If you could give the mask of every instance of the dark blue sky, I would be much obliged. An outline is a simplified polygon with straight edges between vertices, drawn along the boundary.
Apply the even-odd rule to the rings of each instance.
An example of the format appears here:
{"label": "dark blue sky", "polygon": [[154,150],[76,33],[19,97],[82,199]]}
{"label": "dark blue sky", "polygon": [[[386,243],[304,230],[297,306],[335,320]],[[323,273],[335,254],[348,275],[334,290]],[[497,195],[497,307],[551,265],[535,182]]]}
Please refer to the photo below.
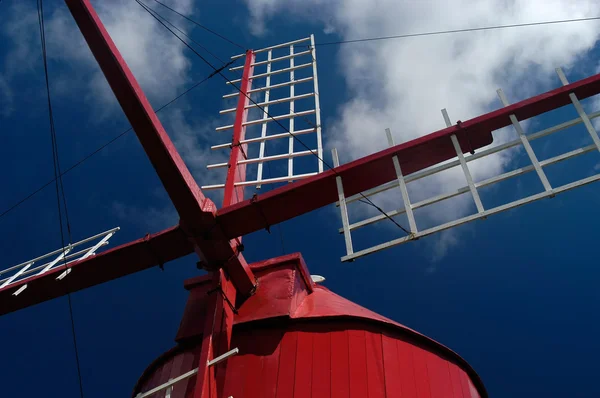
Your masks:
{"label": "dark blue sky", "polygon": [[[332,205],[282,224],[285,253],[301,251],[311,272],[327,276],[326,286],[348,299],[428,335],[458,352],[476,369],[493,397],[592,397],[600,395],[596,375],[600,328],[597,314],[600,293],[597,287],[597,238],[599,188],[596,184],[458,228],[455,243],[440,260],[431,255],[437,237],[430,237],[346,264],[338,260],[345,252],[342,236],[338,235],[339,217]],[[157,268],[73,294],[74,312],[86,397],[127,396],[146,365],[172,345],[187,296],[182,281],[197,274],[194,255],[168,264],[163,272]],[[74,240],[120,225],[121,229],[110,245],[121,244],[177,222],[165,193],[134,134],[129,133],[66,175],[64,182]],[[0,374],[1,396],[79,396],[66,297],[0,317]],[[53,177],[51,150],[39,48],[33,38],[31,61],[20,65],[27,73],[10,74],[4,69],[17,43],[0,40],[0,79],[4,76],[12,92],[10,103],[0,104],[0,167],[0,213]],[[96,94],[81,84],[93,68],[50,58],[50,76],[73,74],[73,87],[55,85],[54,107],[62,168],[67,168],[129,126],[121,112],[102,109],[106,104],[92,100]],[[52,185],[0,219],[0,269],[58,248],[59,240],[55,193]],[[315,34],[318,42],[339,39],[335,34],[324,35],[320,26],[274,19],[266,36],[257,38],[245,32],[247,12],[243,4],[211,1],[193,16],[242,44],[256,48]],[[159,114],[170,134],[177,134],[174,114],[182,114],[188,128],[200,131],[214,124],[223,105],[219,97],[228,92],[223,81],[214,78]],[[341,104],[350,97],[339,65],[337,45],[317,48],[325,140]],[[258,232],[245,238],[246,258],[252,262],[282,254],[279,232],[275,227],[272,233]],[[549,168],[548,175],[553,185],[590,175],[600,159],[596,152],[577,160]],[[558,135],[555,140],[533,145],[542,159],[592,142],[581,126]],[[499,203],[541,189],[533,174],[514,184],[483,191],[484,204]],[[223,58],[239,53],[238,49],[182,21],[194,37]],[[535,130],[576,117],[574,110],[566,107],[528,125]],[[592,74],[599,54],[597,47],[568,75],[572,81]],[[190,52],[185,52],[192,65],[188,85],[205,77],[211,71]],[[0,2],[0,27],[13,23],[12,0]],[[374,230],[379,241],[398,236],[395,229],[383,226]],[[200,135],[195,145],[202,147],[221,142],[220,137]],[[521,167],[527,163],[523,151],[516,154],[509,167]],[[171,99],[156,93],[149,97],[155,108]],[[201,184],[208,180],[200,167],[192,170]],[[540,83],[538,93],[557,86],[557,81]],[[22,35],[24,42],[37,33],[35,24]],[[65,5],[56,1],[47,1],[49,10]]]}

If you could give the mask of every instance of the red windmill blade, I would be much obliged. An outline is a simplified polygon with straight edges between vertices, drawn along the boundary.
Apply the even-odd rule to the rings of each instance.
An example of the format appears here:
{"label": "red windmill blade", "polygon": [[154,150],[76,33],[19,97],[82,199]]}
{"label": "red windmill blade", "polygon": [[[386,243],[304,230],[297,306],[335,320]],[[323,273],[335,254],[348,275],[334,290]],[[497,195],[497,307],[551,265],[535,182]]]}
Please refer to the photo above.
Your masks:
{"label": "red windmill blade", "polygon": [[[491,147],[470,157],[463,155],[492,144],[492,131],[513,125],[519,134],[518,143],[505,144],[525,146],[533,165],[525,171],[536,171],[545,188],[543,193],[524,202],[550,196],[600,179],[597,175],[559,187],[551,187],[543,177],[543,166],[575,156],[575,152],[540,162],[530,149],[527,141],[583,122],[595,144],[581,149],[577,153],[600,149],[600,140],[589,119],[600,115],[587,115],[578,101],[600,93],[600,74],[569,85],[561,71],[562,87],[512,105],[503,98],[506,107],[452,126],[445,114],[447,128],[396,146],[391,141],[388,149],[324,171],[314,37],[245,53],[245,66],[231,69],[244,71],[241,80],[232,82],[240,91],[224,97],[238,97],[237,106],[221,113],[235,113],[234,123],[218,130],[233,130],[232,143],[216,145],[215,149],[231,147],[230,162],[212,167],[228,167],[226,182],[221,186],[225,190],[223,207],[219,209],[202,194],[134,77],[88,0],[65,0],[69,8],[176,209],[181,223],[171,228],[96,255],[96,251],[109,240],[116,228],[73,245],[93,245],[60,257],[63,249],[0,272],[0,293],[0,316],[65,294],[61,281],[68,277],[70,291],[76,291],[171,261],[195,251],[202,266],[213,273],[209,276],[185,281],[190,295],[177,337],[177,346],[156,360],[144,373],[134,390],[134,396],[203,397],[381,396],[394,398],[401,391],[418,396],[430,396],[479,397],[488,396],[479,377],[463,359],[442,345],[418,333],[341,298],[313,281],[299,253],[247,265],[241,251],[241,237],[339,201],[347,245],[345,261],[505,209],[486,209],[477,193],[482,183],[472,181],[467,162],[492,153]],[[468,185],[460,190],[471,193],[477,208],[476,216],[421,232],[410,215],[417,204],[411,203],[405,185],[425,174],[460,165]],[[409,217],[411,235],[401,241],[394,241],[353,253],[350,232],[358,226],[348,222],[345,203],[398,186],[402,192],[404,208],[367,222],[371,223],[405,212]],[[526,137],[519,122],[569,104],[576,106],[579,118]],[[287,175],[263,179],[263,165],[270,160],[288,160]],[[245,200],[244,187],[284,181],[296,181]],[[317,155],[316,172],[295,175],[294,158]],[[296,152],[294,135],[316,134],[316,148]],[[264,150],[267,141],[278,139],[289,142],[287,153],[267,156]],[[286,119],[290,127],[286,133],[267,134],[267,123]],[[297,119],[314,115],[314,126],[297,130]],[[272,114],[268,107],[280,104],[290,105],[289,113]],[[254,125],[262,127],[260,137],[247,138],[245,129]],[[314,99],[314,107],[305,111],[294,107],[304,99]],[[313,93],[298,93],[294,90],[302,83],[313,83]],[[290,90],[286,97],[271,98],[272,90],[285,87]],[[270,76],[283,73],[290,78],[282,83],[271,84]],[[246,178],[248,164],[257,164],[257,179]],[[248,113],[255,107],[264,113],[260,119],[248,120]],[[259,144],[258,158],[248,156],[249,144]],[[311,77],[295,78],[298,69],[312,70]],[[271,69],[274,63],[287,61],[291,64],[281,69]],[[295,51],[295,46],[309,40],[308,50]],[[32,261],[53,259],[36,270]],[[252,88],[252,83],[264,77],[266,86]],[[290,50],[285,56],[273,57],[274,50]],[[294,63],[301,56],[310,56],[308,63]],[[258,92],[264,98],[255,102],[250,96]],[[266,66],[266,72],[254,73],[255,67]],[[257,54],[267,55],[267,60],[257,60]]]}

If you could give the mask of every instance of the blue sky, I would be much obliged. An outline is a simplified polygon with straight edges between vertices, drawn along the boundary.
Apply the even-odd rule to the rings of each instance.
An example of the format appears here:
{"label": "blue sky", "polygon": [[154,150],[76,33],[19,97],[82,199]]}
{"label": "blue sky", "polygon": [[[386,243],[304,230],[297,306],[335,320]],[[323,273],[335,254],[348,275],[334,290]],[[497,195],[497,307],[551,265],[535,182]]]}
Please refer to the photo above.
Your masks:
{"label": "blue sky", "polygon": [[[594,207],[600,198],[598,185],[592,185],[481,221],[441,236],[433,236],[349,263],[338,261],[345,251],[343,240],[337,233],[340,222],[334,207],[324,208],[281,225],[286,253],[301,251],[312,273],[327,276],[326,286],[342,296],[430,336],[458,352],[479,372],[492,397],[591,397],[600,394],[594,372],[600,348],[596,338],[599,332],[595,233],[600,217]],[[453,120],[468,118],[500,106],[494,90],[501,85],[512,102],[560,85],[552,68],[564,65],[571,81],[596,73],[600,24],[595,22],[499,32],[362,45],[326,46],[317,48],[325,145],[340,148],[344,162],[385,146],[384,127],[392,127],[398,142],[444,127],[439,109],[446,106]],[[558,1],[537,9],[529,3],[484,2],[470,10],[461,0],[453,8],[433,7],[445,3],[429,1],[430,14],[414,3],[391,10],[391,2],[381,1],[367,11],[359,0],[344,2],[294,1],[286,8],[276,1],[179,3],[173,6],[246,46],[256,48],[315,34],[317,42],[406,32],[600,15],[599,6],[582,1],[580,9]],[[172,263],[72,295],[86,397],[127,396],[146,365],[172,345],[187,296],[182,281],[197,274],[193,255]],[[2,1],[0,7],[0,132],[4,141],[0,149],[1,180],[0,213],[53,177],[50,142],[34,2]],[[74,240],[117,226],[122,228],[110,245],[123,243],[177,223],[176,215],[134,134],[129,133],[66,175],[64,182]],[[65,169],[129,127],[82,42],[61,1],[47,1],[50,69],[61,164]],[[79,396],[66,297],[0,318],[0,338],[3,343],[0,377],[4,396]],[[155,107],[159,107],[211,71],[132,2],[117,1],[95,4]],[[220,123],[221,95],[229,92],[222,80],[213,78],[159,114],[200,185],[215,182],[220,176],[205,171],[205,165],[213,159],[207,147],[222,140],[212,129]],[[0,219],[1,269],[54,249],[60,244],[54,188],[49,187]],[[580,126],[533,145],[542,159],[592,142]],[[540,189],[533,175],[481,193],[485,205],[498,204]],[[261,231],[245,238],[249,262],[283,254],[277,228],[270,234]],[[589,176],[600,161],[596,152],[547,170],[552,184],[567,183],[571,176]],[[238,53],[239,49],[161,10],[167,16],[223,59]],[[475,179],[528,164],[523,151],[480,164],[474,172]],[[420,215],[426,224],[473,211],[469,200],[460,199]],[[462,181],[454,173],[413,188],[415,197],[445,191]],[[565,108],[527,123],[528,132],[576,117],[574,109]],[[357,245],[390,239],[399,231],[382,225]],[[385,209],[394,209],[393,198],[381,197]],[[307,23],[316,6],[320,14]],[[584,104],[595,111],[593,99]],[[360,216],[367,210],[353,209]]]}

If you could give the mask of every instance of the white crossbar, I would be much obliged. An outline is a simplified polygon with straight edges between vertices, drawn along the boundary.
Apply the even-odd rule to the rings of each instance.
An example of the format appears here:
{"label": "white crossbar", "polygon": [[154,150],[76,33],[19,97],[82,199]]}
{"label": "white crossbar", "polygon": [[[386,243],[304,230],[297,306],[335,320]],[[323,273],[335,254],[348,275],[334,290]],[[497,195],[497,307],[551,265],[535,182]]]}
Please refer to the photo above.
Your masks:
{"label": "white crossbar", "polygon": [[[282,69],[274,70],[265,73],[254,75],[251,77],[253,81],[254,80],[278,74],[285,73],[296,70],[304,68],[312,67],[312,61],[311,63],[307,63],[299,65],[292,67]],[[236,83],[241,82],[241,79],[234,79],[236,80],[231,80],[226,82],[226,84],[232,84]]]}
{"label": "white crossbar", "polygon": [[[240,141],[241,144],[247,144],[256,143],[283,138],[289,137],[291,135],[287,132],[282,133],[253,138]],[[316,128],[310,128],[308,129],[298,130],[294,132],[294,135],[297,136],[305,134],[314,133],[316,130]],[[222,143],[224,144],[219,144],[211,147],[212,150],[231,148],[231,143]]]}
{"label": "white crossbar", "polygon": [[[267,184],[272,183],[287,182],[306,178],[311,177],[318,174],[317,172],[311,172],[313,173],[308,173],[291,176],[287,176],[265,179],[260,181],[256,180],[252,181],[247,181],[235,183],[235,186],[248,186],[260,184]],[[201,189],[211,190],[216,189],[220,189],[224,188],[225,184],[216,184],[214,185],[210,185],[202,186]]]}
{"label": "white crossbar", "polygon": [[[293,84],[297,85],[303,83],[315,80],[313,76],[304,78],[293,81],[289,81],[273,85],[269,87],[262,87],[254,89],[249,90],[248,93],[249,94],[275,89],[286,87]],[[239,95],[239,91],[234,93],[223,95],[223,98],[231,98],[235,97]]]}
{"label": "white crossbar", "polygon": [[[466,162],[461,148],[456,135],[452,135],[451,140],[459,161],[467,182],[478,211],[480,213],[484,211],[483,205],[476,187],[473,181],[470,171]],[[452,125],[448,114],[446,109],[442,109],[442,113],[447,127],[451,127]]]}
{"label": "white crossbar", "polygon": [[[411,233],[415,233],[418,231],[415,218],[414,217],[413,211],[404,177],[402,173],[400,164],[397,156],[393,156],[392,159],[401,193],[403,200],[405,212],[406,212],[408,219]],[[395,146],[393,137],[389,128],[386,128],[385,130],[387,137],[389,146],[391,147]],[[388,215],[383,214],[384,218]]]}
{"label": "white crossbar", "polygon": [[[307,116],[308,115],[315,114],[316,110],[313,109],[309,110],[292,113],[270,117],[249,121],[242,124],[244,127],[248,126],[261,124],[279,120],[283,120],[291,118]],[[216,131],[224,131],[228,130],[233,129],[234,125],[230,125],[218,127],[217,126]]]}
{"label": "white crossbar", "polygon": [[[257,50],[252,51],[256,54],[270,50],[271,50],[284,47],[288,47],[291,45],[305,42],[310,40],[310,37],[300,39],[268,47],[267,47]],[[239,54],[235,56],[230,57],[232,58],[230,59],[236,59],[245,56],[245,54]]]}
{"label": "white crossbar", "polygon": [[[545,190],[549,191],[553,190],[551,186],[544,171],[543,171],[535,154],[520,123],[514,114],[510,114],[509,117],[513,126],[517,132],[520,139],[535,169],[537,174],[541,181]],[[497,92],[502,102],[505,107],[510,105],[505,95],[501,89],[498,89]]]}
{"label": "white crossbar", "polygon": [[[279,99],[272,100],[255,104],[249,104],[244,108],[247,109],[254,108],[258,106],[262,107],[294,101],[312,97],[316,94],[312,93],[305,93],[307,94],[296,95],[293,97],[287,97]],[[231,113],[236,111],[236,108],[229,108],[218,112],[221,114]]]}
{"label": "white crossbar", "polygon": [[[280,154],[276,155],[259,157],[257,158],[245,159],[238,162],[238,164],[251,164],[269,161],[279,160],[292,158],[304,156],[313,155],[316,153],[316,150],[308,151],[303,151],[297,152]],[[228,166],[228,163],[224,162],[225,163],[212,164],[207,166],[208,170],[209,169],[223,168]]]}
{"label": "white crossbar", "polygon": [[[259,66],[266,65],[270,63],[272,64],[273,63],[290,59],[290,58],[294,58],[302,56],[311,54],[312,52],[311,50],[307,50],[305,51],[304,51],[280,57],[274,58],[270,60],[261,61],[257,62],[251,64],[251,66]],[[228,69],[231,71],[241,70],[245,67],[242,65]]]}
{"label": "white crossbar", "polygon": [[[579,116],[582,120],[596,147],[600,152],[600,139],[597,133],[588,116],[581,105],[579,101],[574,93],[570,93],[569,96]],[[556,71],[563,86],[570,84],[561,68],[557,68]]]}
{"label": "white crossbar", "polygon": [[135,398],[143,398],[148,397],[158,392],[166,389],[183,380],[190,378],[198,373],[198,367],[177,377],[150,390],[146,392],[137,394]]}

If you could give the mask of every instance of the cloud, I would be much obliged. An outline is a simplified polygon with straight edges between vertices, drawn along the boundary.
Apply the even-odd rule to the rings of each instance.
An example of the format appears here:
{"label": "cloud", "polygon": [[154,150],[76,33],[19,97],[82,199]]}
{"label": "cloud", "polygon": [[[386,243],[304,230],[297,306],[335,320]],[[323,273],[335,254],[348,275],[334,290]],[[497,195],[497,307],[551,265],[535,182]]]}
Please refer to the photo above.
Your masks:
{"label": "cloud", "polygon": [[[137,4],[131,0],[94,1],[94,6],[107,30],[151,102],[161,104],[177,95],[189,82],[191,63],[186,55],[188,50],[161,25]],[[46,6],[46,32],[52,92],[56,96],[81,96],[93,112],[93,118],[111,116],[121,112],[109,87],[69,11],[62,2],[54,6]],[[34,5],[14,1],[9,9],[8,23],[0,28],[0,37],[6,37],[6,59],[0,68],[5,71],[6,82],[0,74],[0,104],[4,105],[4,96],[10,93],[10,78],[25,76],[40,79],[42,71],[37,12]],[[187,165],[199,184],[212,184],[225,180],[221,173],[205,170],[208,163],[225,161],[225,153],[213,153],[206,145],[208,134],[213,135],[217,121],[199,119],[193,109],[185,105],[185,100],[161,112],[161,120]],[[147,230],[154,231],[175,224],[179,218],[164,192],[156,195],[152,205],[145,207],[117,200],[112,206],[112,211],[117,217],[130,220]],[[190,15],[194,4],[193,0],[162,0],[166,4],[184,14]],[[172,21],[176,20],[170,12],[152,2],[145,2]],[[223,193],[216,192],[210,195],[214,200],[219,201]]]}
{"label": "cloud", "polygon": [[[134,1],[120,0],[94,2],[95,9],[140,84],[151,101],[162,101],[174,97],[189,80],[188,73],[192,65],[185,54],[186,48],[163,27]],[[45,9],[47,50],[50,63],[51,81],[55,94],[83,96],[92,109],[119,110],[114,96],[82,36],[72,16],[64,4],[60,3],[57,7]],[[9,51],[6,57],[5,68],[7,75],[12,76],[28,73],[40,74],[41,58],[36,8],[31,5],[25,5],[20,2],[13,2],[7,24],[0,32],[8,38]],[[185,14],[192,11],[193,0],[172,0],[165,3]],[[161,13],[172,19],[172,15],[161,9]]]}
{"label": "cloud", "polygon": [[[553,71],[556,66],[575,67],[594,46],[600,34],[600,25],[594,22],[575,23],[507,29],[351,44],[334,47],[317,47],[317,59],[322,51],[337,51],[340,70],[345,79],[350,98],[340,106],[336,116],[327,119],[324,132],[328,145],[337,148],[347,161],[387,147],[384,129],[390,127],[397,142],[407,141],[445,127],[440,109],[447,108],[452,121],[468,119],[502,106],[497,98],[496,89],[501,86],[512,103],[561,84]],[[256,26],[266,26],[269,18],[294,15],[299,19],[312,9],[319,8],[316,18],[320,18],[324,30],[337,32],[343,40],[451,29],[586,17],[600,15],[600,3],[594,0],[571,1],[567,0],[475,0],[400,2],[393,0],[341,0],[324,2],[320,0],[246,0]],[[423,198],[466,185],[459,168],[419,183],[409,183],[410,196]],[[469,165],[476,181],[503,171],[511,160],[511,153],[503,153]],[[466,213],[474,208],[471,198],[466,197],[426,214],[430,219],[439,223]],[[446,237],[439,253],[443,253],[456,241]],[[508,139],[505,132],[495,134],[496,143]],[[398,203],[382,202],[384,208],[398,208]],[[321,92],[322,97],[336,94]]]}

